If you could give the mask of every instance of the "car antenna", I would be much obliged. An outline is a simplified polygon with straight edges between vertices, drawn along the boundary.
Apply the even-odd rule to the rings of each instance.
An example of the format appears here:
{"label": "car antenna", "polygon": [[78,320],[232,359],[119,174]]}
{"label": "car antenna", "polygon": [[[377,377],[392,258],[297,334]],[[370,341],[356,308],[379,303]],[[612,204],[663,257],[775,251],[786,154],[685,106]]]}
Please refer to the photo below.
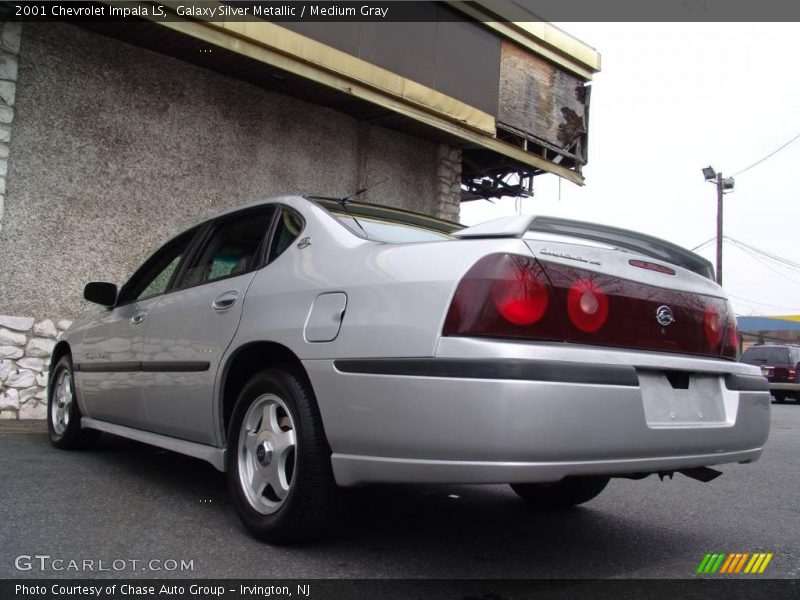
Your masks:
{"label": "car antenna", "polygon": [[342,208],[347,214],[361,230],[368,241],[369,239],[369,235],[356,217],[347,207],[347,203],[350,199],[359,195],[383,183],[388,180],[388,177],[380,181],[356,191],[348,196],[338,199],[338,201]]}
{"label": "car antenna", "polygon": [[371,189],[385,182],[390,178],[387,177],[375,183],[362,188],[351,194],[338,200],[344,209],[346,203],[351,199],[362,194]]}

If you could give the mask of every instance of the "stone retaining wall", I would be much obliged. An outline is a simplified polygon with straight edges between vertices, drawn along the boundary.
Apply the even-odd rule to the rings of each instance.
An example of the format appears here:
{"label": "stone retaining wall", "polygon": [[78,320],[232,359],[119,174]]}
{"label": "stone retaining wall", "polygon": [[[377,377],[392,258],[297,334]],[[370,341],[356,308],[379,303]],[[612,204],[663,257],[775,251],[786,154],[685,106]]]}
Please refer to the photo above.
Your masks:
{"label": "stone retaining wall", "polygon": [[47,402],[46,390],[51,353],[57,341],[71,324],[70,320],[60,320],[56,323],[49,318],[36,323],[34,318],[0,315],[0,419],[45,419],[47,414],[46,406]]}
{"label": "stone retaining wall", "polygon": [[11,124],[13,120],[18,66],[17,59],[20,47],[21,29],[21,23],[9,22],[0,22],[0,229],[2,229],[3,222],[6,187],[7,164],[9,153],[9,143],[11,136]]}

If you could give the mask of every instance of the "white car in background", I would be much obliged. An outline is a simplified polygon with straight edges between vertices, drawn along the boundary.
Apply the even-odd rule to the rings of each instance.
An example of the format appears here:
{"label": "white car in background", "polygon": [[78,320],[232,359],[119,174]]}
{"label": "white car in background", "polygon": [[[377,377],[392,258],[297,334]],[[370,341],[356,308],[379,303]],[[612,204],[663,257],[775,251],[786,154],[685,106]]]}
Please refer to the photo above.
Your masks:
{"label": "white car in background", "polygon": [[383,482],[509,483],[521,497],[539,507],[569,506],[591,500],[611,478],[680,472],[705,481],[717,475],[708,465],[756,461],[768,436],[770,396],[759,368],[737,362],[738,336],[733,313],[706,260],[668,242],[618,229],[546,217],[511,217],[468,228],[401,210],[337,199],[282,197],[231,210],[185,231],[165,244],[119,289],[111,283],[88,283],[84,297],[104,308],[74,324],[54,350],[49,391],[49,437],[61,449],[84,445],[104,431],[203,459],[229,474],[231,496],[244,523],[257,537],[280,544],[317,536],[331,520],[337,487]]}

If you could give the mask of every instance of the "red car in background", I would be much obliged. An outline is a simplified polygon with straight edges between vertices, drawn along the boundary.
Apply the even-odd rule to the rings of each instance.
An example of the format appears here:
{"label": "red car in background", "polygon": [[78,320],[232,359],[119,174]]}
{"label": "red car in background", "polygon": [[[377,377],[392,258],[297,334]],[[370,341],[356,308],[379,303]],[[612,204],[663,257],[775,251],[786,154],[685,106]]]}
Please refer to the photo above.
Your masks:
{"label": "red car in background", "polygon": [[761,367],[762,373],[769,381],[771,392],[776,402],[782,402],[788,397],[800,402],[800,346],[794,345],[763,344],[750,347],[743,354],[740,360],[745,363]]}

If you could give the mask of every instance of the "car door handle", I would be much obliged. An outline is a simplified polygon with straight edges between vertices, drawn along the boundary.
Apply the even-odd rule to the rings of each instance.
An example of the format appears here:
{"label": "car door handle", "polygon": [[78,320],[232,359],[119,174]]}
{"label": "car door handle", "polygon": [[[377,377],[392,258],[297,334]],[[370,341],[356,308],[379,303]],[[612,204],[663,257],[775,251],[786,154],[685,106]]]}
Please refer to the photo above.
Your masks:
{"label": "car door handle", "polygon": [[140,324],[144,321],[146,317],[146,313],[141,313],[133,316],[130,320],[132,324],[136,325]]}
{"label": "car door handle", "polygon": [[219,296],[214,300],[212,304],[212,308],[217,311],[222,311],[226,310],[230,308],[236,303],[238,296],[238,292],[233,291],[229,291]]}

